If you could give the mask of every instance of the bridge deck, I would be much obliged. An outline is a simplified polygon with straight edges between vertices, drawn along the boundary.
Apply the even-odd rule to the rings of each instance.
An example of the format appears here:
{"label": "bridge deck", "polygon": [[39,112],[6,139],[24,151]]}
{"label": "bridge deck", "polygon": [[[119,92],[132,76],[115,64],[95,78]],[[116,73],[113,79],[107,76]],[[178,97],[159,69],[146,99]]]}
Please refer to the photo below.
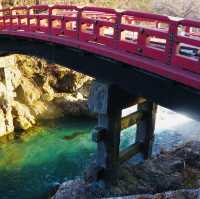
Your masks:
{"label": "bridge deck", "polygon": [[10,35],[36,39],[59,44],[84,50],[116,60],[137,68],[154,73],[182,84],[200,90],[200,21],[180,19],[179,20],[165,16],[129,11],[118,12],[114,9],[110,9],[90,7],[79,8],[74,6],[60,5],[56,5],[51,7],[43,5],[28,7],[20,7],[0,10],[0,35]]}

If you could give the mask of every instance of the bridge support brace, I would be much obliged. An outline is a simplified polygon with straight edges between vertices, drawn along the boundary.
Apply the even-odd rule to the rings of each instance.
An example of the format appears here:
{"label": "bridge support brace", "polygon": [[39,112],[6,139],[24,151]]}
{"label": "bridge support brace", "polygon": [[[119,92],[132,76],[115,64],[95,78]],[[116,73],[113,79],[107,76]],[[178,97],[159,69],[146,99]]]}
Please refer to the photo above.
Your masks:
{"label": "bridge support brace", "polygon": [[[151,156],[154,131],[155,123],[156,105],[152,102],[148,102],[142,98],[131,96],[121,89],[114,85],[105,84],[98,82],[94,82],[91,89],[88,103],[90,111],[97,114],[98,118],[98,125],[93,129],[92,134],[92,140],[97,143],[97,147],[96,160],[87,171],[85,176],[87,181],[97,181],[102,179],[108,181],[116,179],[118,171],[119,165],[125,161],[126,161],[138,153],[142,153],[145,159]],[[136,143],[130,146],[126,149],[121,152],[119,148],[120,142],[120,131],[124,129],[137,123],[137,128]],[[138,111],[123,118],[121,118],[122,109],[126,108],[131,105],[135,105],[138,104]]]}

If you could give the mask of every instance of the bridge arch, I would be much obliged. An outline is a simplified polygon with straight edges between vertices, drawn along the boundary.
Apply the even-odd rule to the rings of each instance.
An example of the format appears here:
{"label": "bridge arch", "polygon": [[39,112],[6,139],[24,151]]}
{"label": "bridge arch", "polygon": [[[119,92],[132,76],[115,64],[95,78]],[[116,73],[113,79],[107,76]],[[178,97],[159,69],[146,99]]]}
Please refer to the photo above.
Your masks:
{"label": "bridge arch", "polygon": [[179,112],[185,113],[194,118],[199,119],[198,109],[199,105],[199,93],[194,89],[190,89],[180,84],[172,82],[168,79],[162,77],[145,71],[134,68],[132,68],[127,64],[110,59],[99,55],[75,48],[67,47],[63,45],[55,44],[44,41],[20,37],[16,37],[4,35],[0,35],[0,55],[2,56],[10,54],[23,54],[45,59],[51,62],[59,64],[97,79],[103,82],[115,84],[124,90],[133,95],[147,98],[148,99],[154,101],[163,106]]}

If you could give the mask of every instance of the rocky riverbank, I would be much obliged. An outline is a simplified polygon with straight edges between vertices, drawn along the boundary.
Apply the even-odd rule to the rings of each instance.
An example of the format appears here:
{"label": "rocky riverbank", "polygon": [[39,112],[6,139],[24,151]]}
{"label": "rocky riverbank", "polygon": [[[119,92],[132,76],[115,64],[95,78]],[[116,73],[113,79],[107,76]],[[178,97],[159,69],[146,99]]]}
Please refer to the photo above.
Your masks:
{"label": "rocky riverbank", "polygon": [[162,193],[160,193],[153,195],[151,194],[137,195],[130,196],[110,198],[108,199],[199,199],[200,197],[200,189],[188,189],[190,190],[184,189],[186,190],[170,191]]}
{"label": "rocky riverbank", "polygon": [[[95,184],[90,184],[86,183],[81,179],[77,179],[73,181],[68,181],[62,184],[53,199],[62,199],[67,198],[74,199],[83,198],[81,199],[112,197],[119,197],[133,195],[127,198],[146,199],[174,198],[187,199],[185,198],[194,199],[199,199],[200,175],[200,142],[193,141],[183,145],[170,152],[163,152],[159,155],[151,159],[137,165],[133,165],[131,161],[121,166],[119,176],[116,183],[108,185],[107,186],[102,182]],[[163,194],[156,194],[161,193]]]}
{"label": "rocky riverbank", "polygon": [[9,66],[7,62],[6,69],[0,66],[0,136],[3,136],[15,131],[25,130],[36,124],[38,120],[59,118],[67,114],[80,116],[85,115],[89,115],[87,107],[87,101],[88,93],[92,79],[86,76],[55,64],[50,64],[43,60],[32,57],[18,55],[8,56],[7,59],[12,61]]}

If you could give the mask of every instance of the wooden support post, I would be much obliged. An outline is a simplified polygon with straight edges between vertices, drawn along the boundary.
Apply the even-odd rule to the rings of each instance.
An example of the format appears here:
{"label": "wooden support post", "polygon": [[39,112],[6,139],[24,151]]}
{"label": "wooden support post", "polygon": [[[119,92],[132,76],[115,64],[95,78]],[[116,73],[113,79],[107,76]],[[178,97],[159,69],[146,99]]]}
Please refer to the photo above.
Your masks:
{"label": "wooden support post", "polygon": [[121,105],[119,90],[115,86],[111,85],[103,84],[98,82],[94,82],[92,86],[90,93],[89,102],[89,107],[90,111],[98,114],[98,124],[96,128],[92,132],[92,137],[93,141],[97,142],[97,152],[96,163],[95,167],[97,171],[96,172],[92,172],[94,176],[93,177],[87,174],[86,178],[93,180],[105,179],[109,181],[111,178],[116,177],[117,172],[119,163],[119,148],[120,142],[121,120]]}
{"label": "wooden support post", "polygon": [[[98,125],[93,129],[92,134],[92,140],[97,143],[97,148],[96,159],[95,163],[88,169],[85,176],[87,181],[96,181],[102,179],[108,182],[111,180],[113,181],[117,176],[119,164],[129,159],[137,153],[142,152],[146,160],[151,154],[152,150],[152,146],[154,135],[155,122],[156,106],[154,103],[148,102],[142,98],[131,96],[127,93],[116,86],[97,82],[94,82],[91,88],[90,93],[89,99],[88,103],[90,111],[98,115]],[[121,151],[119,151],[120,139],[120,134],[121,130],[129,127],[129,126],[137,124],[137,128],[136,143]],[[125,117],[121,118],[121,110],[129,104],[138,104],[138,111],[129,115]]]}
{"label": "wooden support post", "polygon": [[136,143],[141,143],[142,145],[142,152],[144,156],[144,159],[147,159],[151,157],[152,153],[152,148],[154,139],[155,121],[156,117],[157,105],[156,104],[152,102],[147,101],[143,103],[138,105],[138,111],[144,112],[143,113],[144,115],[142,120],[137,124],[136,139]]}
{"label": "wooden support post", "polygon": [[[98,119],[98,126],[99,126],[105,129],[107,134],[104,140],[98,144],[97,156],[97,163],[105,168],[105,176],[103,177],[111,178],[117,175],[117,171],[119,164],[119,151],[120,139],[120,135],[121,127],[120,129],[121,114],[121,110],[116,107],[116,109],[115,110],[111,110],[106,114],[99,114]],[[101,158],[104,157],[103,159]]]}

